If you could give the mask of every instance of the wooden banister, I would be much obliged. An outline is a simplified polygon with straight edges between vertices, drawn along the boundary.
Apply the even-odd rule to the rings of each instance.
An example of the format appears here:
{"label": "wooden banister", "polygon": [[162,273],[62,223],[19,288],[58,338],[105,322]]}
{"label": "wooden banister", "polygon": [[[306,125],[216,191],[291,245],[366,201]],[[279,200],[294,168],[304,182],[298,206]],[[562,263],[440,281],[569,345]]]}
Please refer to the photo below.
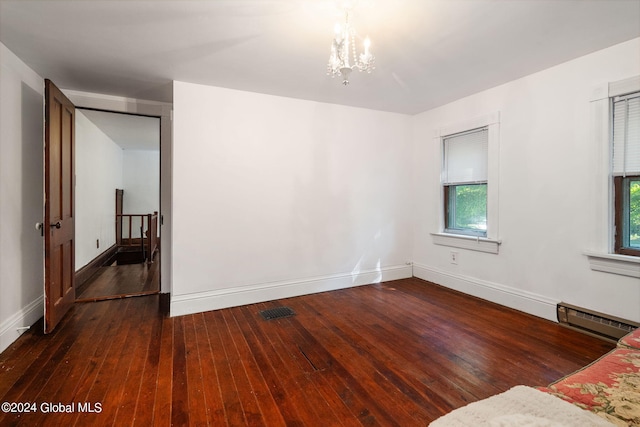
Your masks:
{"label": "wooden banister", "polygon": [[152,214],[148,214],[148,227],[146,232],[148,245],[147,262],[153,262],[153,259],[157,246],[158,235],[157,237],[158,226],[157,224],[158,218],[158,212],[156,211]]}
{"label": "wooden banister", "polygon": [[[158,238],[157,234],[158,228],[157,224],[158,212],[156,211],[152,214],[116,214],[116,242],[119,247],[140,247],[147,262],[152,262],[154,254],[158,246]],[[136,225],[140,233],[139,237],[134,237],[132,231]],[[126,230],[123,223],[127,225]]]}

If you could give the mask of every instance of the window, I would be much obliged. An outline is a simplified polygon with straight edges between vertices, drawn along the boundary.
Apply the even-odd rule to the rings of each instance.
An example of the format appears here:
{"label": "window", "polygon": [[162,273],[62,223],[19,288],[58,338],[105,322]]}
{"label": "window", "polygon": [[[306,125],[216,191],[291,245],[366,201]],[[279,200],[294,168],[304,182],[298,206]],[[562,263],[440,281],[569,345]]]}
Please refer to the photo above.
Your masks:
{"label": "window", "polygon": [[460,234],[487,237],[487,202],[488,150],[488,128],[484,127],[443,137],[443,177],[445,233]]}
{"label": "window", "polygon": [[629,94],[612,98],[612,168],[614,199],[614,223],[615,231],[614,248],[616,253],[626,255],[640,256],[640,92]]}
{"label": "window", "polygon": [[499,158],[500,112],[496,111],[488,114],[470,118],[435,129],[433,143],[440,148],[441,173],[439,182],[433,184],[439,185],[442,198],[439,205],[433,207],[440,212],[437,231],[430,233],[434,244],[494,254],[498,254],[501,242],[499,238]]}

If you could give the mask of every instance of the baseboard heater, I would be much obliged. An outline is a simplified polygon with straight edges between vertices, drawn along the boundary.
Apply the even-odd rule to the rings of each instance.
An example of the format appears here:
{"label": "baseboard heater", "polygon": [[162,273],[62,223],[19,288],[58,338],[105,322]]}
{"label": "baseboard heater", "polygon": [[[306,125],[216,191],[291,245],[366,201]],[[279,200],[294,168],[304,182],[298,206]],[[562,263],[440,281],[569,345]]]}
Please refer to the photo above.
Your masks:
{"label": "baseboard heater", "polygon": [[636,328],[640,327],[638,323],[579,307],[564,303],[557,304],[557,317],[561,325],[601,338],[614,342]]}

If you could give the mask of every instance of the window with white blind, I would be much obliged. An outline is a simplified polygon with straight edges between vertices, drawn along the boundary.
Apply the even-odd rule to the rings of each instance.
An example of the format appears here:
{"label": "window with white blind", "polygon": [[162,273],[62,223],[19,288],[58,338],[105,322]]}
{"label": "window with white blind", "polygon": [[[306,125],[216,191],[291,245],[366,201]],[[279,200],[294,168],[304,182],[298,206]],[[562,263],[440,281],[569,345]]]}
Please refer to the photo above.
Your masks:
{"label": "window with white blind", "polygon": [[640,256],[640,92],[633,93],[612,98],[612,171],[614,195],[614,202],[615,252],[624,255]]}
{"label": "window with white blind", "polygon": [[488,174],[488,127],[483,127],[443,137],[443,172],[442,179],[444,195],[444,223],[445,233],[459,234],[486,237],[487,233],[487,196]]}

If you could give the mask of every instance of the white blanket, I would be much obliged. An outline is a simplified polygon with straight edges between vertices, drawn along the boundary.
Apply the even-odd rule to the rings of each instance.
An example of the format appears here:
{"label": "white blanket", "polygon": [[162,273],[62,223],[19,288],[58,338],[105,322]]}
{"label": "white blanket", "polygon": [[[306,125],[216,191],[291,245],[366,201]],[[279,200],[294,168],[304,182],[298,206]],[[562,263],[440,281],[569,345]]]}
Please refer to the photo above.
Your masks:
{"label": "white blanket", "polygon": [[614,425],[594,414],[556,397],[527,386],[516,386],[504,393],[476,402],[455,410],[431,423],[429,427],[610,427]]}

